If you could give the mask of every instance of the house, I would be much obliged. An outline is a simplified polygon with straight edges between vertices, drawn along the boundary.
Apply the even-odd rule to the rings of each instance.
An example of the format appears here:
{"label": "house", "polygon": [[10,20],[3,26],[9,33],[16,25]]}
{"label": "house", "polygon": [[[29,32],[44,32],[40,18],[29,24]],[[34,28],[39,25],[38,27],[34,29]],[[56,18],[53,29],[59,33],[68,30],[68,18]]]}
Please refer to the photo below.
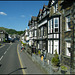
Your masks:
{"label": "house", "polygon": [[51,60],[54,54],[55,54],[55,49],[59,55],[59,59],[61,57],[61,53],[60,55],[61,51],[61,43],[60,45],[61,41],[61,38],[60,40],[61,36],[60,37],[61,29],[61,20],[62,22],[61,16],[60,7],[60,3],[61,1],[54,0],[50,0],[48,4],[48,8],[50,12],[49,14],[48,23],[48,54],[47,55],[49,60]]}
{"label": "house", "polygon": [[[31,19],[31,21],[29,21],[28,25],[30,29],[29,30],[29,46],[32,48],[37,47],[37,17],[36,16],[32,16]],[[35,49],[34,52],[36,52]]]}
{"label": "house", "polygon": [[32,25],[30,20],[28,24],[29,28],[29,45],[31,48],[32,44],[32,30],[31,32],[32,26],[30,25]]}
{"label": "house", "polygon": [[24,35],[25,38],[24,38],[27,44],[29,44],[29,29],[28,31],[26,27],[25,37]]}
{"label": "house", "polygon": [[4,40],[8,40],[8,33],[6,31],[2,30],[0,30],[0,42],[3,42]]}
{"label": "house", "polygon": [[43,5],[43,9],[40,9],[40,10],[37,17],[38,19],[38,30],[37,35],[38,33],[38,50],[41,50],[41,54],[43,52],[47,52],[47,23],[48,25],[47,19],[49,15],[49,10],[47,9],[47,5]]}
{"label": "house", "polygon": [[[35,46],[36,46],[38,52],[39,49],[41,52],[41,54],[45,51],[47,55],[47,61],[48,59],[51,63],[51,60],[55,53],[55,49],[57,52],[57,53],[59,56],[61,66],[63,66],[63,65],[67,67],[68,74],[75,74],[75,43],[74,45],[75,41],[75,19],[74,21],[75,17],[75,1],[73,0],[74,1],[64,0],[49,0],[49,1],[48,5],[43,5],[43,9],[40,9],[38,14],[37,16],[37,20],[35,20],[37,24],[36,27],[37,25],[36,29],[34,28],[35,26],[33,18],[33,16],[30,22],[29,20],[29,25],[28,23],[30,30],[29,28],[30,35],[32,35],[29,41],[31,40],[32,41],[32,45]],[[36,38],[34,40],[34,36],[37,32]]]}
{"label": "house", "polygon": [[69,66],[67,67],[71,69],[69,69],[70,73],[71,74],[75,74],[75,1],[74,0],[70,1],[69,0],[65,0],[63,1],[62,1],[60,5],[61,5],[61,11],[63,12],[62,15],[62,49],[61,53],[62,51],[61,58],[62,59],[61,63],[67,66]]}

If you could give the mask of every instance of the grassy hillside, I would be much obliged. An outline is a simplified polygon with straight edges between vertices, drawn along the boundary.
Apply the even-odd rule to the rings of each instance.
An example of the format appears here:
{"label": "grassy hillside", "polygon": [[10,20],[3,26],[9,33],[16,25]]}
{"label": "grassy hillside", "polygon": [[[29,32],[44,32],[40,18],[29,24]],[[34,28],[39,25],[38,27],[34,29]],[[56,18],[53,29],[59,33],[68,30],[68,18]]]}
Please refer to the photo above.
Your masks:
{"label": "grassy hillside", "polygon": [[3,28],[5,27],[0,27],[0,30],[4,30],[9,34],[19,34],[19,35],[24,33],[24,31],[17,31],[13,29]]}

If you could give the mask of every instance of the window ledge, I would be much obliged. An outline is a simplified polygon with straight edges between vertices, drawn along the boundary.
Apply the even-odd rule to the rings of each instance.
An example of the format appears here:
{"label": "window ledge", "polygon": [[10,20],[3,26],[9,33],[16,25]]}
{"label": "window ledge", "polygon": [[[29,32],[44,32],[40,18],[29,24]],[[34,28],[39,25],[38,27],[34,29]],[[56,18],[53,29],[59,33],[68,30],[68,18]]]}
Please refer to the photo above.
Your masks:
{"label": "window ledge", "polygon": [[71,56],[64,55],[63,57],[70,58]]}
{"label": "window ledge", "polygon": [[71,30],[67,30],[69,31],[64,31],[64,33],[69,32],[71,32]]}

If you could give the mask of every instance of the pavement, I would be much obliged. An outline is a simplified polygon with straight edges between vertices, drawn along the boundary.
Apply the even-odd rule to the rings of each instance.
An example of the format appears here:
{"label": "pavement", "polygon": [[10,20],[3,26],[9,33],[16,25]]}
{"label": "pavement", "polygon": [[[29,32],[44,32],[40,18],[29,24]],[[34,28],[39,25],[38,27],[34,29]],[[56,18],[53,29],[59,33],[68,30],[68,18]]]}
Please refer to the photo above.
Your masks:
{"label": "pavement", "polygon": [[44,74],[46,73],[42,70],[41,69],[37,64],[33,62],[31,58],[27,53],[26,51],[22,51],[21,53],[21,44],[18,44],[18,54],[21,66],[21,68],[26,68],[22,70],[23,74]]}

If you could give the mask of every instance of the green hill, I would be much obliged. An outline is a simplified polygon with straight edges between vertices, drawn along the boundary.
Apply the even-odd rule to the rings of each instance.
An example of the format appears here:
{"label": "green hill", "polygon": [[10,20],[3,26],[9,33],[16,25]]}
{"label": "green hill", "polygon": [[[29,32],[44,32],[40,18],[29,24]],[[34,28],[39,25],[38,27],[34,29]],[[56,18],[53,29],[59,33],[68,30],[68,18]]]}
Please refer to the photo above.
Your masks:
{"label": "green hill", "polygon": [[5,31],[9,34],[19,34],[19,35],[24,33],[24,31],[17,31],[14,29],[10,29],[2,27],[0,27],[0,30],[4,30]]}

